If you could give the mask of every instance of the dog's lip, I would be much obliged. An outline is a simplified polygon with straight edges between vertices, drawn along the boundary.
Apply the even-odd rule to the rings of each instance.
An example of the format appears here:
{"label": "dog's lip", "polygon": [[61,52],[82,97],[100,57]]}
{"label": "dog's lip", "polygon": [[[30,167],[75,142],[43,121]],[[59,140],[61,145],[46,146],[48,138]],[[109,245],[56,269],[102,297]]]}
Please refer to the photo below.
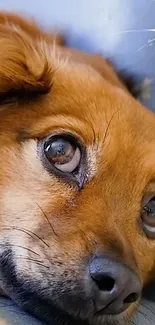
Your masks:
{"label": "dog's lip", "polygon": [[[110,325],[114,325],[117,319],[118,322],[119,318],[122,320],[124,317],[126,310],[121,312],[118,314],[105,313],[105,311],[106,307],[101,310],[97,312],[92,316],[94,317],[91,317],[91,323],[96,325],[98,324],[102,325],[106,325],[108,320],[108,324]],[[88,322],[89,324],[89,319]]]}
{"label": "dog's lip", "polygon": [[122,308],[122,309],[119,313],[115,313],[111,312],[111,305],[115,304],[115,301],[117,300],[115,300],[113,301],[106,306],[99,310],[95,313],[95,316],[104,316],[109,315],[111,317],[116,317],[116,316],[121,314],[127,309],[126,307]]}

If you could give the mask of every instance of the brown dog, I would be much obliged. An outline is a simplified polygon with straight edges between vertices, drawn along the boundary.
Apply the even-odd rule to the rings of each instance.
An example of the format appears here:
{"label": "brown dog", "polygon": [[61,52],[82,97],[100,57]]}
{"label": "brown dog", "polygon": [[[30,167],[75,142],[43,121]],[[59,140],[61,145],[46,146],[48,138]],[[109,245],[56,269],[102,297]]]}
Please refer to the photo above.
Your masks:
{"label": "brown dog", "polygon": [[153,279],[155,270],[155,116],[136,101],[121,82],[112,68],[104,59],[65,48],[61,39],[41,31],[33,22],[23,20],[15,15],[1,13],[0,18],[0,233],[0,286],[4,292],[26,310],[34,314],[48,324],[85,325],[126,324],[127,320],[135,311],[144,285]]}

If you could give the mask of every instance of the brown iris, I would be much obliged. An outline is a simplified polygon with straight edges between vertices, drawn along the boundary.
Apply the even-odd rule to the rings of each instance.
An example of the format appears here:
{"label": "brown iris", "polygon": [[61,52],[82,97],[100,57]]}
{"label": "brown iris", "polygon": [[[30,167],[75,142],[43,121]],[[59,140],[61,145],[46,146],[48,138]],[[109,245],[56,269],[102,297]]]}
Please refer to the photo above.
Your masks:
{"label": "brown iris", "polygon": [[76,169],[79,164],[81,156],[81,153],[79,148],[71,141],[66,140],[68,139],[59,138],[57,139],[49,139],[46,143],[44,148],[46,157],[50,163],[56,167],[58,169],[64,172],[72,172]]}

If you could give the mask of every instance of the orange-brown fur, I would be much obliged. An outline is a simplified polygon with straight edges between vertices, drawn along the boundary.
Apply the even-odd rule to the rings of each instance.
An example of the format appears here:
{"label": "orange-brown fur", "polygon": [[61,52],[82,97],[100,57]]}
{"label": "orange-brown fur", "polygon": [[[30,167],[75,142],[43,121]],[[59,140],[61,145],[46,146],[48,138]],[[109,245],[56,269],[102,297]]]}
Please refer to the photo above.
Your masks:
{"label": "orange-brown fur", "polygon": [[[154,278],[155,266],[155,241],[147,239],[141,227],[140,218],[142,197],[149,191],[155,192],[155,117],[129,94],[110,65],[101,57],[82,53],[65,47],[60,37],[56,38],[52,34],[43,32],[32,22],[8,13],[0,13],[0,158],[0,252],[12,247],[16,264],[16,272],[25,279],[31,278],[39,281],[40,285],[39,291],[47,292],[48,297],[56,292],[58,283],[62,285],[61,280],[64,274],[68,280],[69,288],[75,290],[75,280],[83,281],[84,267],[83,261],[93,254],[108,252],[131,268],[141,279],[143,286]],[[83,189],[79,191],[76,186],[58,178],[46,170],[37,155],[37,142],[56,131],[68,131],[78,136],[87,148],[88,161],[89,165],[87,179]],[[0,285],[6,294],[18,302],[14,288],[10,288],[0,275]],[[123,319],[135,309],[134,305],[124,314]],[[34,260],[39,260],[40,264],[44,264],[45,268],[38,264]]]}

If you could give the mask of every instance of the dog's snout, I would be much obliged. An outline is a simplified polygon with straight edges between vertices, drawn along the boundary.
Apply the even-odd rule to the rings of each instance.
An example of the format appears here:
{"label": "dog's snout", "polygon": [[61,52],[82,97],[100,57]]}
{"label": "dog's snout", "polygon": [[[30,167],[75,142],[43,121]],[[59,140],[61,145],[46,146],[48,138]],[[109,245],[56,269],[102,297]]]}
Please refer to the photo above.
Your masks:
{"label": "dog's snout", "polygon": [[91,278],[94,283],[92,287],[93,287],[93,297],[97,312],[102,312],[105,314],[118,314],[122,312],[128,308],[133,302],[137,301],[140,295],[141,291],[141,286],[140,281],[136,274],[133,273],[129,268],[122,264],[114,261],[110,259],[101,257],[97,257],[92,260],[89,267],[89,270]]}

